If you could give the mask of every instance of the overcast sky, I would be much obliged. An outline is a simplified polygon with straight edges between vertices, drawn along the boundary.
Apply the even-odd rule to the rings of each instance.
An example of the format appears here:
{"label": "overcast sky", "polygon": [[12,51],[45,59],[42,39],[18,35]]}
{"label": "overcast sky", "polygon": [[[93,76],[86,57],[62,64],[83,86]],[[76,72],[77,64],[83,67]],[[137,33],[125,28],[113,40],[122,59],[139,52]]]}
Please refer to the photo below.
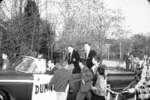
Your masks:
{"label": "overcast sky", "polygon": [[106,1],[106,6],[109,6],[107,7],[115,9],[119,8],[123,10],[123,14],[125,15],[126,19],[126,24],[128,24],[133,31],[134,33],[145,32],[150,32],[150,2],[149,4],[147,0],[103,0]]}

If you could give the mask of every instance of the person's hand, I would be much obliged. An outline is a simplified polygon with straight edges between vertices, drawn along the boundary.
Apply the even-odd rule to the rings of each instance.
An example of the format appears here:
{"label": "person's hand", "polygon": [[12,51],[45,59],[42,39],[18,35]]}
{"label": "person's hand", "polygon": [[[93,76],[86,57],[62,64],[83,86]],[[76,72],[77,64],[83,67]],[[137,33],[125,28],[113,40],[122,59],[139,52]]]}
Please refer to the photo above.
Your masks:
{"label": "person's hand", "polygon": [[93,86],[91,88],[92,90],[96,90],[97,88]]}
{"label": "person's hand", "polygon": [[73,58],[73,62],[77,61],[75,60],[77,59]]}
{"label": "person's hand", "polygon": [[82,81],[82,82],[85,86],[85,81],[83,80]]}
{"label": "person's hand", "polygon": [[135,89],[133,88],[129,89],[128,90],[129,93],[134,93],[135,91]]}
{"label": "person's hand", "polygon": [[95,67],[94,66],[91,68],[94,73],[95,71]]}

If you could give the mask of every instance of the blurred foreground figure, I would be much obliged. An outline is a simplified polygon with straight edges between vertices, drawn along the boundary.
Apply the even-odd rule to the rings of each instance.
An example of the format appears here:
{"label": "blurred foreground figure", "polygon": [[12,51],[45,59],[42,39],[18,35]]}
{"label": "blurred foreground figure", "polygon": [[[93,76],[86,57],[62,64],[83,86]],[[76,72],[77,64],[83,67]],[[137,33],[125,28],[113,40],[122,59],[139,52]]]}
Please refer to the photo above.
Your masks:
{"label": "blurred foreground figure", "polygon": [[6,71],[9,67],[9,60],[7,54],[2,53],[4,54],[2,54],[3,63],[2,67],[2,71]]}
{"label": "blurred foreground figure", "polygon": [[148,64],[150,63],[146,64],[143,68],[140,81],[138,83],[135,87],[135,89],[137,92],[138,100],[150,100],[150,64]]}
{"label": "blurred foreground figure", "polygon": [[62,65],[58,67],[58,68],[54,73],[54,77],[52,79],[50,83],[50,86],[52,89],[53,90],[56,92],[56,97],[57,99],[55,100],[66,100],[67,98],[69,87],[69,83],[72,78],[72,71],[73,67],[68,66],[67,62],[63,61],[59,64]]}
{"label": "blurred foreground figure", "polygon": [[79,92],[77,94],[76,100],[84,100],[86,98],[88,100],[92,100],[91,97],[92,97],[91,93],[91,89],[92,83],[93,75],[92,71],[88,68],[84,62],[79,62],[79,63],[81,70],[81,81],[80,79],[81,82]]}

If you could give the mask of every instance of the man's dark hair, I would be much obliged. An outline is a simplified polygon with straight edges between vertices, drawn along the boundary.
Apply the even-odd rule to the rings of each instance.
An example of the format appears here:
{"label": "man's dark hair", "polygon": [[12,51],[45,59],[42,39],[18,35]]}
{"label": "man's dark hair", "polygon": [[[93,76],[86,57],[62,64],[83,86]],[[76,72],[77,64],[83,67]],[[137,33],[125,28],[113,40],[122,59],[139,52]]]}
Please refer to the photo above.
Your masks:
{"label": "man's dark hair", "polygon": [[79,61],[84,65],[86,65],[86,60],[82,59]]}
{"label": "man's dark hair", "polygon": [[93,58],[98,62],[100,62],[101,58],[100,57],[95,55]]}
{"label": "man's dark hair", "polygon": [[105,68],[103,67],[98,67],[97,70],[99,74],[105,76]]}
{"label": "man's dark hair", "polygon": [[90,46],[92,45],[88,42],[85,42],[84,45],[87,44]]}
{"label": "man's dark hair", "polygon": [[73,45],[69,44],[68,47],[72,47],[73,49]]}

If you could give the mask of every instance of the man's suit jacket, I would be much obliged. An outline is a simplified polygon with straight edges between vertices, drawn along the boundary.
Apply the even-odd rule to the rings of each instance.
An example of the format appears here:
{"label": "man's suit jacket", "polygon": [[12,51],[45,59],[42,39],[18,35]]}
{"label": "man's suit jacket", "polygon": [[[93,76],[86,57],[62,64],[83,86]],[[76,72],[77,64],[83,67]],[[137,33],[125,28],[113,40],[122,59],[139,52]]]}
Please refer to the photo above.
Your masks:
{"label": "man's suit jacket", "polygon": [[79,53],[75,50],[74,49],[71,56],[69,55],[72,53],[69,53],[68,58],[68,64],[74,64],[74,68],[72,73],[80,73],[81,70],[79,66],[80,57]]}
{"label": "man's suit jacket", "polygon": [[94,50],[90,50],[89,55],[88,53],[88,57],[84,58],[86,59],[86,63],[88,68],[91,69],[91,68],[94,64],[92,62],[93,57],[96,56],[96,52]]}

